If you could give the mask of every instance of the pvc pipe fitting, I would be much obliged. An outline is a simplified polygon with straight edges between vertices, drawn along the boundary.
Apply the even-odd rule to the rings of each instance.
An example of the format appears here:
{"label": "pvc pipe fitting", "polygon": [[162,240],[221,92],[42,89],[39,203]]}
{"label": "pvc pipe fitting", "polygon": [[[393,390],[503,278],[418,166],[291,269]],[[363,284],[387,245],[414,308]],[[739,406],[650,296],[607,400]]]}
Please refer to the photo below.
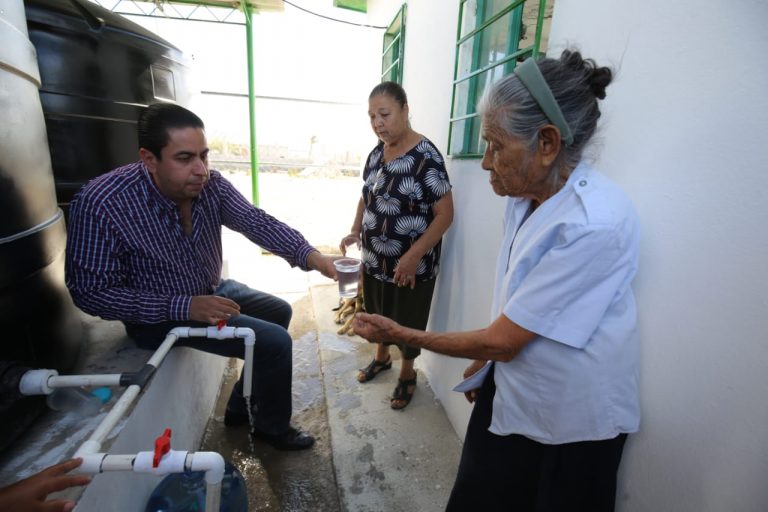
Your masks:
{"label": "pvc pipe fitting", "polygon": [[215,326],[207,327],[206,337],[214,339],[231,339],[236,337],[235,333],[236,329],[235,327],[227,326],[223,327],[220,329]]}
{"label": "pvc pipe fitting", "polygon": [[185,461],[187,457],[188,451],[181,451],[171,450],[161,458],[158,467],[153,467],[154,451],[147,451],[139,452],[136,456],[133,465],[133,471],[140,473],[150,473],[156,475],[163,475],[171,473],[180,473],[185,471]]}
{"label": "pvc pipe fitting", "polygon": [[84,457],[90,455],[98,454],[101,447],[101,443],[93,439],[89,439],[83,443],[75,453],[74,457]]}
{"label": "pvc pipe fitting", "polygon": [[234,336],[244,338],[245,345],[255,345],[255,334],[253,330],[249,328],[236,328]]}
{"label": "pvc pipe fitting", "polygon": [[178,337],[183,338],[189,337],[189,332],[191,328],[189,327],[176,327],[169,331],[168,335],[174,334]]}
{"label": "pvc pipe fitting", "polygon": [[73,474],[99,474],[102,470],[102,463],[106,456],[106,453],[100,453],[86,454],[76,453],[74,458],[81,457],[83,461],[81,465],[72,471]]}
{"label": "pvc pipe fitting", "polygon": [[22,375],[19,385],[19,390],[22,395],[47,395],[52,393],[53,388],[48,385],[48,382],[51,377],[59,376],[57,370],[45,369],[36,369],[34,370],[29,370]]}
{"label": "pvc pipe fitting", "polygon": [[219,484],[223,479],[225,468],[225,463],[223,458],[218,452],[195,452],[188,455],[192,459],[188,464],[192,471],[205,471],[205,479],[208,484]]}

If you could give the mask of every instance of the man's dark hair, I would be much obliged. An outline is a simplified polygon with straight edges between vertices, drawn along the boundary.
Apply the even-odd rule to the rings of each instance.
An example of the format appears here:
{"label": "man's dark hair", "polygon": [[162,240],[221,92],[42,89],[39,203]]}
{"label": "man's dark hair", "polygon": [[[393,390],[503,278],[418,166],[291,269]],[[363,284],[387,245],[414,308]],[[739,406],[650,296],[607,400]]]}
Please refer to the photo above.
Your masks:
{"label": "man's dark hair", "polygon": [[169,141],[169,129],[187,128],[191,127],[204,129],[204,123],[197,115],[179,105],[167,103],[159,103],[151,105],[141,113],[138,122],[138,133],[139,147],[147,150],[154,154],[157,159],[161,161],[161,150]]}

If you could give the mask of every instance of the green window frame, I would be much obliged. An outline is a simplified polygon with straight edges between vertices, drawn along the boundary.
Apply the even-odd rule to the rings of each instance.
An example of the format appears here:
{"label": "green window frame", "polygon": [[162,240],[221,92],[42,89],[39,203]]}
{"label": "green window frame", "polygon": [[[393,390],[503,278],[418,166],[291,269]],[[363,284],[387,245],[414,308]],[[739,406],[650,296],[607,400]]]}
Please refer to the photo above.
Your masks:
{"label": "green window frame", "polygon": [[402,85],[403,75],[403,65],[406,15],[407,5],[403,4],[386,30],[383,37],[382,66],[381,76],[382,82],[387,81],[392,81]]}
{"label": "green window frame", "polygon": [[[461,0],[457,36],[455,68],[449,134],[449,155],[458,158],[481,158],[485,148],[481,137],[479,116],[476,110],[477,103],[489,85],[513,71],[517,63],[530,56],[540,55],[547,0]],[[531,16],[535,16],[535,23],[531,23]]]}

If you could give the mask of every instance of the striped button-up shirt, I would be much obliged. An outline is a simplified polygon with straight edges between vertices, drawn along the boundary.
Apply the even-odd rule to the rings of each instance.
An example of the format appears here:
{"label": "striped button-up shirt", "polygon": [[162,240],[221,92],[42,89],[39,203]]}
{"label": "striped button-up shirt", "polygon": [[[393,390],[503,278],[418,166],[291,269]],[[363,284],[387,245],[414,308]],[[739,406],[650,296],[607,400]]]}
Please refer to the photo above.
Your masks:
{"label": "striped button-up shirt", "polygon": [[314,249],[300,233],[252,205],[217,171],[211,169],[209,180],[192,205],[192,231],[189,236],[183,230],[180,213],[175,203],[161,194],[144,165],[138,162],[114,170],[91,181],[81,190],[70,205],[66,263],[66,283],[76,305],[85,312],[110,320],[147,324],[171,320],[189,320],[191,297],[212,294],[220,282],[222,263],[221,225],[240,232],[257,245],[285,259],[290,264],[307,270],[307,258]]}

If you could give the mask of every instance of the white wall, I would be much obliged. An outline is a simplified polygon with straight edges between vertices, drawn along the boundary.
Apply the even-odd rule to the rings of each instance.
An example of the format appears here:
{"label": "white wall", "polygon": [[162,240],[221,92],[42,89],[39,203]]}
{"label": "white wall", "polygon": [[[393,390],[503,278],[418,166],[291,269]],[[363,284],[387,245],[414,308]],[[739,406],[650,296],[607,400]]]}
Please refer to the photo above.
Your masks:
{"label": "white wall", "polygon": [[768,124],[768,69],[766,63],[768,6],[765,2],[701,2],[653,0],[629,5],[608,0],[564,1],[556,4],[550,45],[578,41],[585,55],[620,67],[618,78],[608,91],[601,167],[628,191],[638,208],[644,232],[640,272],[636,280],[643,343],[642,378],[643,423],[641,432],[630,441],[622,469],[621,511],[763,511],[768,509],[768,346],[765,333],[768,327],[768,230],[764,224],[768,217],[765,131]]}
{"label": "white wall", "polygon": [[[637,206],[643,229],[641,268],[635,283],[643,342],[642,363],[642,430],[629,439],[621,469],[617,510],[625,512],[668,511],[768,511],[768,342],[768,230],[764,224],[768,217],[768,144],[764,141],[768,123],[768,33],[762,25],[768,18],[768,3],[759,1],[717,2],[678,1],[614,2],[610,0],[559,0],[555,6],[549,54],[556,54],[566,45],[576,45],[599,63],[615,66],[619,73],[603,104],[602,132],[594,150],[600,167],[626,190]],[[477,160],[450,160],[449,170],[454,189],[457,216],[444,242],[444,258],[430,326],[434,330],[464,330],[488,325],[493,262],[500,238],[501,201],[494,198]],[[451,97],[444,92],[452,77],[458,1],[414,0],[408,6],[404,85],[410,96],[415,128],[431,137],[445,151]],[[451,389],[466,362],[427,354],[419,359],[458,432],[463,435],[470,408]],[[388,22],[399,2],[372,1],[372,15],[389,7]]]}

